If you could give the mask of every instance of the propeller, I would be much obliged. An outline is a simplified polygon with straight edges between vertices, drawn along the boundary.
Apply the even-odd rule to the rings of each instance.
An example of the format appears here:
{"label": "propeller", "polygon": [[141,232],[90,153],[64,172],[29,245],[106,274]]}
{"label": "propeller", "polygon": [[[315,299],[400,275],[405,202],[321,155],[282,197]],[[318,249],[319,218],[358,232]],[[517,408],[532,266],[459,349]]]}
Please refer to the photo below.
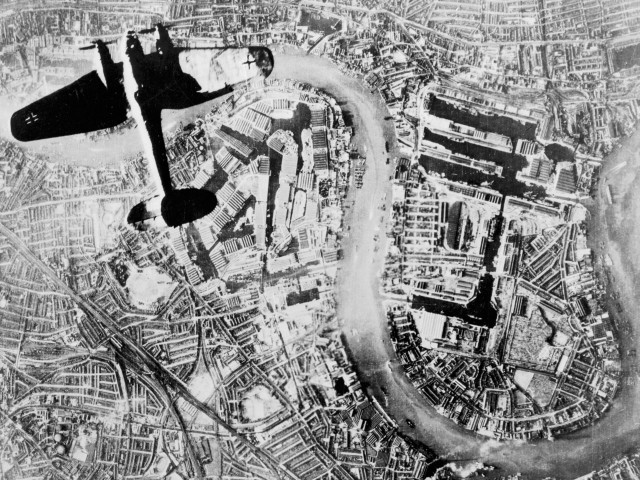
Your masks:
{"label": "propeller", "polygon": [[[156,27],[155,26],[150,28],[140,30],[136,33],[141,34],[150,34],[155,32],[156,31]],[[163,25],[165,29],[169,30],[170,29],[174,26],[172,25]]]}
{"label": "propeller", "polygon": [[[93,40],[90,45],[79,47],[79,50],[90,50],[96,48],[98,43],[101,42],[105,45],[108,45],[116,42],[117,40],[113,40],[105,41],[97,40]],[[127,32],[128,35],[135,34],[150,34],[156,31],[156,26],[149,28],[140,30],[136,32],[136,31],[131,30]],[[175,25],[163,25],[165,29],[169,30]]]}
{"label": "propeller", "polygon": [[[79,47],[79,50],[88,50],[92,49],[97,48],[98,43],[102,41],[100,40],[93,40],[90,45]],[[102,42],[104,45],[108,45],[116,42],[114,41],[116,40],[112,40],[108,41]]]}

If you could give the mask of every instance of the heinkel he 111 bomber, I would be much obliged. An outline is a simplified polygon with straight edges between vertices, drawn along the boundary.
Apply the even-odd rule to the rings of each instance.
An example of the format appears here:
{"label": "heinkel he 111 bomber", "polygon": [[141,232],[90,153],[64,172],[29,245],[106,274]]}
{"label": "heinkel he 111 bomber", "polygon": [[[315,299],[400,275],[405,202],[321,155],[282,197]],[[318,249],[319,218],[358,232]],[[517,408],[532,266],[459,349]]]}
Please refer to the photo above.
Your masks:
{"label": "heinkel he 111 bomber", "polygon": [[105,41],[97,40],[88,48],[96,48],[99,55],[99,67],[70,84],[15,112],[11,119],[11,132],[16,139],[24,142],[89,132],[117,126],[132,116],[141,128],[143,143],[148,156],[152,156],[155,164],[154,178],[163,189],[164,197],[157,196],[142,202],[132,208],[126,220],[136,228],[143,229],[146,221],[161,217],[168,226],[175,227],[194,221],[212,212],[217,204],[215,194],[205,189],[175,189],[172,183],[162,128],[161,116],[164,109],[183,109],[198,105],[229,93],[247,83],[270,75],[274,64],[272,52],[267,47],[211,48],[182,48],[174,46],[164,25],[159,24],[152,28],[138,33],[154,33],[156,41],[156,51],[149,54],[144,53],[137,32],[127,32],[123,45],[124,49],[123,62],[114,63]]}

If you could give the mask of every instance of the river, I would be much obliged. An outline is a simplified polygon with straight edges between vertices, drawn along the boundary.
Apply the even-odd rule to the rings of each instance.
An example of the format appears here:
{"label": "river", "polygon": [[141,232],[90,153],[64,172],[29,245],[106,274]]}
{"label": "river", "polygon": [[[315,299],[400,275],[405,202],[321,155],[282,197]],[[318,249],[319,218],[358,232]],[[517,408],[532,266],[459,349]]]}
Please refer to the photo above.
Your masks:
{"label": "river", "polygon": [[[316,85],[346,104],[358,132],[356,140],[367,147],[375,162],[368,161],[363,189],[357,192],[355,204],[348,215],[351,233],[344,243],[345,258],[339,278],[338,313],[344,322],[344,334],[360,377],[372,393],[382,400],[381,386],[386,386],[389,391],[387,412],[397,420],[402,431],[426,444],[448,459],[464,461],[474,459],[499,467],[498,474],[522,472],[523,478],[539,479],[549,476],[560,478],[575,478],[602,467],[611,458],[640,447],[640,387],[637,381],[623,387],[609,412],[593,426],[552,442],[543,440],[532,443],[510,441],[502,442],[478,436],[457,426],[428,406],[419,392],[411,385],[395,357],[389,338],[378,289],[378,277],[383,261],[383,248],[375,252],[373,236],[378,233],[385,238],[379,222],[382,212],[378,209],[383,197],[390,189],[390,166],[385,165],[384,140],[388,140],[394,146],[393,131],[383,119],[387,111],[380,97],[363,88],[355,79],[342,75],[330,61],[313,57],[276,55],[276,74]],[[640,237],[640,190],[631,188],[636,182],[627,182],[628,194],[624,195],[620,184],[621,222],[627,212],[633,212],[637,222],[627,222],[626,242],[611,238],[600,213],[604,195],[600,193],[598,202],[591,205],[593,226],[590,235],[590,242],[594,250],[603,240],[608,251],[620,250],[619,259],[631,254],[637,260],[633,271],[624,270],[630,266],[614,260],[614,277],[619,278],[638,278],[635,272],[640,272],[640,243],[632,240]],[[629,172],[640,176],[640,157],[628,158],[632,153],[640,151],[640,132],[626,142],[626,146],[607,158],[604,171],[623,161],[629,162],[616,178],[628,179]],[[640,310],[633,294],[636,283],[627,281],[626,293],[621,297],[627,311]],[[634,357],[625,357],[623,363],[627,370],[638,363]],[[416,424],[416,430],[405,426],[404,418],[411,418]],[[633,324],[634,336],[625,337],[637,344],[637,325]],[[387,195],[387,213],[391,195]]]}
{"label": "river", "polygon": [[[356,192],[355,203],[346,216],[352,232],[343,245],[345,256],[339,277],[338,314],[344,321],[344,334],[360,377],[372,393],[382,400],[381,387],[389,389],[388,413],[397,420],[402,431],[427,445],[446,458],[459,461],[475,459],[500,467],[498,474],[522,472],[524,478],[574,478],[601,467],[612,457],[640,446],[640,384],[636,380],[623,388],[610,411],[595,426],[551,442],[499,442],[474,435],[435,412],[410,383],[396,359],[390,342],[378,289],[378,275],[383,264],[384,248],[376,249],[375,233],[384,240],[383,213],[379,208],[386,194],[387,214],[391,201],[389,176],[393,165],[386,165],[385,140],[391,144],[390,157],[398,153],[392,123],[383,119],[389,114],[380,96],[372,93],[357,80],[344,75],[329,60],[290,52],[286,54],[276,52],[273,78],[291,78],[323,89],[341,103],[353,121],[356,132],[355,141],[369,152],[364,187]],[[606,171],[623,162],[628,163],[607,180],[615,185],[617,204],[605,209],[604,180],[599,190],[598,201],[589,206],[591,210],[590,242],[595,250],[603,242],[613,261],[613,272],[626,312],[640,311],[640,305],[636,297],[640,267],[640,189],[633,188],[640,179],[640,132],[638,132],[607,160],[603,180],[607,178]],[[76,146],[71,163],[89,165],[118,163],[104,157],[105,150],[115,151],[111,142],[79,143],[72,138],[56,143],[59,153]],[[136,131],[135,135],[118,147],[113,157],[132,154],[140,150]],[[631,320],[632,334],[624,337],[624,348],[640,348],[637,322]],[[630,370],[638,365],[636,357],[623,357],[624,369]],[[408,429],[404,420],[410,417],[416,424],[416,429]],[[179,118],[192,117],[195,111],[188,111]]]}

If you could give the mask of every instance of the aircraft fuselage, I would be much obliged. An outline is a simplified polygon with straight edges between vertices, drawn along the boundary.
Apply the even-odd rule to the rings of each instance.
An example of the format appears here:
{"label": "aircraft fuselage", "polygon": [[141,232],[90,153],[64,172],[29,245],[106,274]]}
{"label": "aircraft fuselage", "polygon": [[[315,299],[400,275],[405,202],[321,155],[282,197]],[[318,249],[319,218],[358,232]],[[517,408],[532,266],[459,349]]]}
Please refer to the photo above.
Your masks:
{"label": "aircraft fuselage", "polygon": [[156,28],[156,52],[145,55],[136,34],[128,34],[123,45],[123,62],[113,63],[105,43],[99,41],[94,44],[100,55],[100,67],[59,90],[15,112],[11,119],[11,130],[17,140],[30,141],[88,132],[117,126],[131,115],[137,121],[147,156],[153,157],[155,168],[151,171],[153,183],[164,191],[159,209],[154,201],[143,202],[132,209],[127,220],[136,225],[160,215],[169,226],[178,226],[205,216],[213,210],[217,204],[214,193],[205,190],[189,189],[174,190],[170,173],[161,121],[162,110],[188,108],[219,97],[257,78],[266,78],[273,70],[273,56],[269,49],[264,47],[190,49],[173,47],[165,28],[158,24]]}

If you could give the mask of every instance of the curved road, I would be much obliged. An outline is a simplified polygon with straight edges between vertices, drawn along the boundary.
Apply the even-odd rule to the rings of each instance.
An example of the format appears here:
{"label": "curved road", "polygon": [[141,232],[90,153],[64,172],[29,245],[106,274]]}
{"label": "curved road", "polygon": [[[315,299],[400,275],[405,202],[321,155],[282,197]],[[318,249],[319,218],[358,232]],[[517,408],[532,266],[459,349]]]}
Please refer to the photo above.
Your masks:
{"label": "curved road", "polygon": [[[380,386],[387,386],[389,393],[388,413],[397,420],[402,430],[434,449],[445,458],[460,461],[477,460],[499,467],[498,475],[521,472],[524,478],[575,478],[599,468],[615,455],[623,454],[640,447],[640,389],[637,380],[633,386],[623,386],[610,411],[594,426],[552,442],[542,441],[531,443],[510,441],[500,442],[475,435],[441,416],[427,405],[420,393],[411,385],[395,358],[386,329],[386,322],[378,292],[378,274],[382,266],[384,249],[374,252],[374,236],[377,232],[384,240],[384,227],[379,226],[382,213],[378,208],[385,193],[391,192],[389,178],[392,166],[385,165],[385,141],[395,142],[392,124],[383,120],[388,113],[381,97],[372,94],[355,79],[341,74],[335,65],[323,58],[276,53],[274,76],[278,78],[292,78],[321,88],[338,100],[353,117],[357,144],[366,146],[370,156],[363,188],[357,192],[355,204],[347,217],[352,235],[344,241],[345,258],[339,280],[338,313],[344,321],[344,333],[361,379],[378,398],[382,400]],[[608,237],[607,228],[602,228],[605,212],[600,212],[598,205],[591,206],[593,225],[590,233],[592,248],[604,241],[609,251],[634,248],[640,253],[640,248],[633,241],[640,233],[640,192],[635,193],[631,182],[623,187],[630,192],[625,199],[625,212],[635,212],[639,227],[625,237],[629,240],[623,245]],[[640,158],[636,156],[632,165],[629,152],[640,152],[640,131],[630,141],[628,145],[606,161],[605,172],[617,163],[628,161],[627,168],[617,171],[623,179],[631,169],[640,177]],[[630,284],[622,292],[627,310],[632,311],[634,285]],[[634,272],[624,271],[618,262],[615,278],[630,278]],[[414,430],[405,428],[403,418],[412,418],[418,427]],[[627,370],[635,359],[625,359],[624,365]],[[640,273],[640,259],[636,269]],[[619,193],[622,202],[622,186]]]}

